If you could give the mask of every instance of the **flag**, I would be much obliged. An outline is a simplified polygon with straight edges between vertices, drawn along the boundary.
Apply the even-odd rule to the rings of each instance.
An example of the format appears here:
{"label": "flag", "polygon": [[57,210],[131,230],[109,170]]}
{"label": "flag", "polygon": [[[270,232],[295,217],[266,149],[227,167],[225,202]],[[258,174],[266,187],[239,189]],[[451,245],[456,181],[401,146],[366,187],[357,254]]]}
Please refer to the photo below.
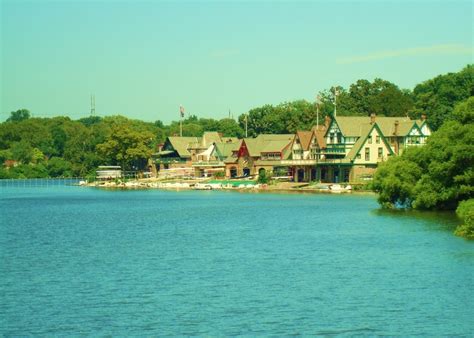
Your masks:
{"label": "flag", "polygon": [[184,111],[185,111],[183,106],[181,104],[179,108],[180,112],[180,116],[183,117],[184,117]]}

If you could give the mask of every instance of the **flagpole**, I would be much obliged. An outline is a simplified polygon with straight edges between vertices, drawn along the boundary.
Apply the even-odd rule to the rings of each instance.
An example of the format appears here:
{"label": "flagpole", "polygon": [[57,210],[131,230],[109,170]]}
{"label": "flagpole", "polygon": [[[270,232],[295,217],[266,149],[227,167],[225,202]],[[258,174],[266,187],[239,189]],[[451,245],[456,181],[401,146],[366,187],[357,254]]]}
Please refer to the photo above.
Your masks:
{"label": "flagpole", "polygon": [[317,129],[319,129],[319,110],[320,100],[321,98],[319,94],[316,99],[317,113]]}
{"label": "flagpole", "polygon": [[184,108],[181,104],[179,109],[180,111],[180,137],[182,137],[182,120],[184,116]]}
{"label": "flagpole", "polygon": [[245,136],[247,139],[248,135],[248,116],[246,113],[245,118]]}

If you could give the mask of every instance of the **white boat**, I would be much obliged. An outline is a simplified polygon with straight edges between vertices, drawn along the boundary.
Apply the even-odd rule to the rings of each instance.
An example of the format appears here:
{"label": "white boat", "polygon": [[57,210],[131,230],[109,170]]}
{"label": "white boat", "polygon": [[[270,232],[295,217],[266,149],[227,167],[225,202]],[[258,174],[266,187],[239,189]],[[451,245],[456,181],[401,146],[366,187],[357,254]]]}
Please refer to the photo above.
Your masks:
{"label": "white boat", "polygon": [[212,186],[209,184],[197,183],[194,185],[194,189],[197,190],[212,190]]}
{"label": "white boat", "polygon": [[345,187],[344,187],[339,184],[333,184],[329,186],[330,191],[335,193],[350,192],[352,189],[353,188],[349,185]]}

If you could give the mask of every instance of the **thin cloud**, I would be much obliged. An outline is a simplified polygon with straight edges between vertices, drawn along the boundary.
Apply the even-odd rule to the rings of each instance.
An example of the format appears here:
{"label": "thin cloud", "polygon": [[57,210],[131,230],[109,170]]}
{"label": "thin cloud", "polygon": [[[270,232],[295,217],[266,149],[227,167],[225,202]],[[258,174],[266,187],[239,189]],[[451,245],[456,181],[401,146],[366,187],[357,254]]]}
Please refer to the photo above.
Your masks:
{"label": "thin cloud", "polygon": [[445,44],[441,45],[436,45],[424,47],[402,49],[382,51],[373,53],[367,55],[342,58],[335,60],[339,64],[349,64],[366,62],[406,56],[432,55],[449,54],[473,54],[473,47],[460,44]]}
{"label": "thin cloud", "polygon": [[223,49],[221,50],[215,50],[210,53],[210,56],[213,58],[224,58],[232,56],[234,56],[240,53],[241,52],[237,49]]}

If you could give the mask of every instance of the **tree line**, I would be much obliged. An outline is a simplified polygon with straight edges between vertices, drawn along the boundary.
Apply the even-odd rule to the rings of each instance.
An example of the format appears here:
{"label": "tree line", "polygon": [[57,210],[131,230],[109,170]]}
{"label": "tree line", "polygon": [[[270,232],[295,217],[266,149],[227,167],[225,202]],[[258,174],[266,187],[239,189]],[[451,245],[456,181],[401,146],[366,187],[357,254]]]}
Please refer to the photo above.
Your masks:
{"label": "tree line", "polygon": [[[180,127],[179,120],[166,125],[161,121],[147,122],[120,116],[99,117],[95,116],[73,120],[68,117],[62,116],[51,118],[33,118],[28,110],[21,109],[10,113],[10,117],[0,125],[0,178],[18,178],[86,176],[94,172],[98,165],[119,165],[126,170],[144,169],[151,155],[168,136],[179,135]],[[359,80],[347,88],[335,87],[319,92],[319,103],[300,100],[256,107],[239,116],[237,120],[230,118],[221,119],[199,118],[193,114],[183,120],[183,136],[201,136],[204,131],[217,131],[225,136],[244,137],[246,128],[249,137],[264,133],[293,133],[299,130],[308,130],[317,123],[318,116],[320,124],[328,116],[333,115],[335,99],[337,106],[337,114],[363,116],[373,113],[383,116],[408,116],[418,119],[422,113],[428,113],[428,120],[433,130],[439,129],[444,122],[456,119],[455,105],[474,95],[474,65],[469,65],[458,72],[441,75],[417,85],[413,90],[402,89],[387,80],[377,79],[373,81]]]}

